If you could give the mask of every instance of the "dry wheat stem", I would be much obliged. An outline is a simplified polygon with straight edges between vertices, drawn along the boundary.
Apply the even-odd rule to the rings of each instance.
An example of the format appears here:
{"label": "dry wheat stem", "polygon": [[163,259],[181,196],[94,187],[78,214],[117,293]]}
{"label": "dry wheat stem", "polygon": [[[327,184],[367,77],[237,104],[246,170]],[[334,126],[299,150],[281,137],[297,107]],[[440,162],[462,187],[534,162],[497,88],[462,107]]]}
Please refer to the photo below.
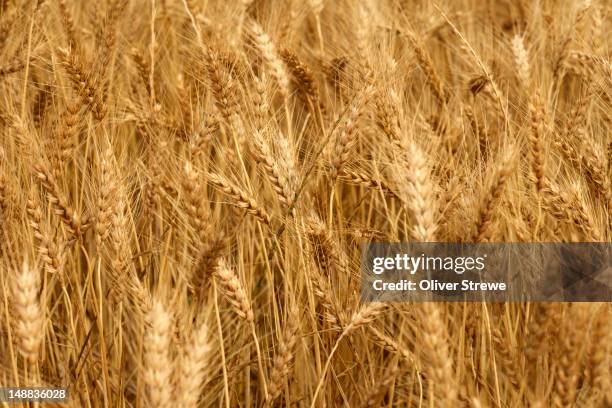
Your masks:
{"label": "dry wheat stem", "polygon": [[333,357],[342,339],[362,327],[371,323],[387,310],[388,305],[378,302],[372,302],[362,307],[356,312],[353,315],[348,324],[344,329],[342,333],[338,338],[332,348],[320,375],[320,379],[313,395],[311,404],[311,408],[315,407],[317,403],[317,397],[322,388],[327,372],[328,371]]}

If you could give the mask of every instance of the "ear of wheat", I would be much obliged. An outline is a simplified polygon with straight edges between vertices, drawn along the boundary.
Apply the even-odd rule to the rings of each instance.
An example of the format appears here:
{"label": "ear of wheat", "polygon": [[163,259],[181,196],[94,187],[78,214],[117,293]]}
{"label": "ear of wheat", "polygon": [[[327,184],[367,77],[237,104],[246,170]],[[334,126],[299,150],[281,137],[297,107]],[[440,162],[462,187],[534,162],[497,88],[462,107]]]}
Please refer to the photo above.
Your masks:
{"label": "ear of wheat", "polygon": [[[368,406],[373,407],[567,407],[596,408],[612,406],[610,310],[604,303],[468,302],[380,303],[365,296],[364,264],[370,243],[564,243],[581,248],[606,247],[612,236],[612,63],[607,40],[612,34],[610,1],[425,1],[171,0],[28,1],[0,0],[0,359],[1,386],[69,388],[69,406],[178,407]],[[566,296],[594,285],[610,286],[607,271],[593,275],[585,268]],[[563,263],[541,262],[541,277]],[[610,301],[605,291],[589,290],[587,295]],[[531,275],[508,269],[508,275],[531,280]]]}

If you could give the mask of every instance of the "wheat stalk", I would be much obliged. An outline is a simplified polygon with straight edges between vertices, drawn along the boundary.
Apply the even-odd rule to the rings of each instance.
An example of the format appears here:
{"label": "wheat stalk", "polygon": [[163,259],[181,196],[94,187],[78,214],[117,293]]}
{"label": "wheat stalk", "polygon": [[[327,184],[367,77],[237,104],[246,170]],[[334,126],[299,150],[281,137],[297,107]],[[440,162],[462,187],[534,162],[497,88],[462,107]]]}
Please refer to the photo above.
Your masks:
{"label": "wheat stalk", "polygon": [[512,38],[511,42],[512,50],[514,55],[517,72],[517,76],[519,79],[523,87],[528,90],[530,88],[531,80],[531,69],[529,61],[529,53],[525,47],[523,38],[517,34]]}
{"label": "wheat stalk", "polygon": [[423,152],[416,144],[413,143],[408,146],[405,159],[406,173],[409,182],[405,184],[403,193],[407,204],[412,214],[414,221],[414,225],[411,231],[412,238],[421,242],[434,242],[437,225],[435,218],[437,212],[433,185],[427,165],[427,160]]}
{"label": "wheat stalk", "polygon": [[387,310],[388,306],[387,304],[379,302],[372,302],[363,306],[356,310],[349,321],[348,325],[344,329],[342,333],[336,341],[327,359],[319,380],[319,381],[312,398],[311,408],[315,407],[317,403],[317,397],[322,388],[325,378],[330,366],[333,357],[342,339],[350,335],[358,329],[371,323],[383,314]]}
{"label": "wheat stalk", "polygon": [[178,406],[182,408],[193,408],[197,407],[202,387],[206,379],[206,369],[210,359],[209,355],[211,351],[210,338],[210,331],[207,325],[203,323],[193,331],[188,343],[185,344],[183,354],[179,361],[178,371],[175,390],[176,390],[175,401],[179,401]]}
{"label": "wheat stalk", "polygon": [[35,164],[33,169],[35,173],[35,177],[39,180],[43,188],[47,194],[49,203],[55,208],[55,213],[59,216],[61,220],[69,229],[74,235],[79,235],[90,226],[87,214],[78,214],[69,203],[66,197],[56,181],[55,177],[46,165],[41,162]]}
{"label": "wheat stalk", "polygon": [[219,284],[222,293],[232,306],[236,314],[247,321],[252,323],[254,316],[250,301],[248,299],[246,293],[242,284],[232,269],[226,266],[227,265],[221,260],[216,267],[214,273],[215,278]]}
{"label": "wheat stalk", "polygon": [[144,344],[145,348],[144,363],[144,378],[147,388],[147,401],[150,407],[166,407],[170,405],[172,400],[172,384],[171,379],[173,366],[169,351],[171,343],[171,337],[172,317],[166,310],[162,303],[158,301],[154,301],[151,309],[147,316],[147,322],[149,326],[146,330]]}
{"label": "wheat stalk", "polygon": [[113,154],[111,148],[109,147],[100,153],[99,158],[99,173],[100,181],[97,206],[97,216],[95,228],[97,245],[100,246],[107,237],[109,233],[113,211],[113,199],[117,189],[114,171]]}
{"label": "wheat stalk", "polygon": [[50,236],[43,225],[43,214],[40,206],[38,197],[32,191],[26,203],[26,210],[29,217],[29,224],[32,229],[34,236],[38,246],[38,251],[43,263],[45,271],[52,274],[57,274],[60,270],[63,264],[61,251],[54,240]]}
{"label": "wheat stalk", "polygon": [[500,164],[485,195],[482,199],[479,208],[478,219],[476,225],[476,232],[474,238],[475,242],[481,242],[487,240],[493,221],[493,213],[501,198],[502,193],[513,170],[514,166],[514,159],[511,150],[503,159]]}
{"label": "wheat stalk", "polygon": [[271,74],[278,84],[280,93],[286,98],[289,94],[289,77],[286,71],[286,66],[278,53],[275,45],[270,37],[255,20],[251,20],[248,25],[249,30],[250,30],[255,48],[256,48]]}
{"label": "wheat stalk", "polygon": [[243,209],[247,212],[253,215],[258,219],[265,224],[270,224],[271,220],[270,216],[255,200],[255,199],[246,192],[222,177],[213,173],[207,173],[207,181],[231,198],[236,206]]}
{"label": "wheat stalk", "polygon": [[531,121],[531,132],[530,134],[532,169],[536,179],[536,185],[539,192],[544,188],[545,182],[545,165],[544,161],[543,132],[544,126],[543,109],[539,104],[539,98],[536,94],[534,102],[530,105]]}
{"label": "wheat stalk", "polygon": [[286,325],[278,344],[276,356],[274,357],[273,364],[270,376],[268,400],[265,403],[270,406],[281,394],[284,383],[291,374],[291,363],[295,355],[295,349],[298,338],[299,322],[299,317],[295,309],[291,309],[287,319]]}
{"label": "wheat stalk", "polygon": [[446,328],[440,312],[440,308],[437,304],[431,303],[425,303],[420,306],[424,317],[421,319],[423,342],[423,352],[424,358],[431,361],[424,368],[431,378],[432,385],[439,400],[438,404],[442,407],[452,407],[458,405],[459,387],[453,374],[452,365],[453,360],[449,352],[446,340],[448,336]]}

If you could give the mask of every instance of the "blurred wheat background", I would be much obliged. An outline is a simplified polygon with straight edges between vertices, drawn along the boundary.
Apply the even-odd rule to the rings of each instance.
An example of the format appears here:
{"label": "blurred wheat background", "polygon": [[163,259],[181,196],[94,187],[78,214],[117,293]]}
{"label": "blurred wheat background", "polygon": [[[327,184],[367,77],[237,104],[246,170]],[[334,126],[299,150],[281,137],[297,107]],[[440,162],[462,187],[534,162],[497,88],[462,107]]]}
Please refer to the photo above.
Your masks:
{"label": "blurred wheat background", "polygon": [[460,304],[360,304],[360,243],[370,241],[610,241],[612,72],[610,43],[612,6],[608,1],[447,0],[441,2],[388,0],[233,1],[213,0],[0,1],[0,295],[0,384],[16,386],[64,386],[71,391],[69,406],[80,407],[384,407],[611,407],[611,304]]}

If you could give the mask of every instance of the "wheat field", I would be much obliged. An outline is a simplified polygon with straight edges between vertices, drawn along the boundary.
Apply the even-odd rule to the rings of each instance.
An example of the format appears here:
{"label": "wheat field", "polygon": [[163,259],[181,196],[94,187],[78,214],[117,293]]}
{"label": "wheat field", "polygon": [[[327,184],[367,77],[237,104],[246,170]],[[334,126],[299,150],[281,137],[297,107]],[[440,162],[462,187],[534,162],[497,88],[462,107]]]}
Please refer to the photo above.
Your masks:
{"label": "wheat field", "polygon": [[69,402],[42,406],[109,407],[612,407],[612,324],[610,303],[360,303],[360,245],[365,242],[609,242],[611,238],[612,72],[610,43],[612,6],[608,1],[536,0],[403,0],[99,0],[4,0],[0,2],[0,364],[0,386],[49,386],[69,388]]}

